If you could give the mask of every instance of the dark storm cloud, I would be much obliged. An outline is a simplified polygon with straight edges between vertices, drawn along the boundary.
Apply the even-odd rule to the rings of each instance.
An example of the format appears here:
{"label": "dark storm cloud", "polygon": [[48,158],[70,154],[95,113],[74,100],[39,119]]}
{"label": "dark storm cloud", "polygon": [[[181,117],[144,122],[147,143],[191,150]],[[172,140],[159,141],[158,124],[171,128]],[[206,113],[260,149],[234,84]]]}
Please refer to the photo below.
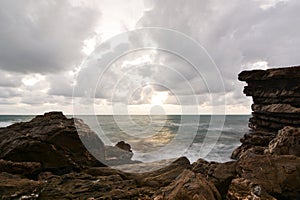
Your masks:
{"label": "dark storm cloud", "polygon": [[[252,64],[261,61],[266,61],[271,67],[282,66],[289,66],[299,64],[300,60],[298,53],[300,49],[300,16],[298,11],[300,8],[300,1],[295,0],[285,1],[257,1],[253,0],[243,1],[237,0],[225,1],[213,0],[209,1],[203,0],[193,0],[189,1],[177,0],[167,0],[163,2],[157,0],[153,0],[151,7],[153,8],[145,12],[143,17],[139,20],[138,27],[160,27],[182,32],[196,40],[206,49],[217,65],[223,78],[226,93],[227,92],[234,92],[227,102],[240,102],[231,98],[238,98],[246,100],[238,88],[242,88],[242,84],[237,81],[237,75],[244,67],[251,68]],[[271,4],[268,9],[264,9],[266,3]],[[197,52],[190,51],[190,54],[197,56]],[[199,85],[195,82],[194,86],[198,89]],[[176,87],[176,81],[173,86]]]}
{"label": "dark storm cloud", "polygon": [[32,1],[26,0],[22,1],[8,0],[2,0],[0,4],[0,68],[9,71],[13,71],[29,73],[33,72],[38,73],[56,72],[72,67],[80,61],[83,57],[82,52],[83,41],[93,34],[95,22],[99,19],[99,13],[89,8],[81,7],[73,7],[66,1]]}
{"label": "dark storm cloud", "polygon": [[[135,62],[145,55],[152,55],[151,51],[131,54],[123,58],[118,59],[104,74],[100,73],[108,62],[129,46],[138,46],[142,44],[154,45],[158,43],[167,48],[177,48],[183,50],[191,59],[199,57],[199,52],[166,35],[153,35],[157,38],[153,42],[151,38],[133,34],[128,39],[128,43],[116,45],[108,42],[98,50],[100,57],[89,63],[90,67],[83,66],[74,83],[74,74],[69,73],[84,60],[82,50],[84,40],[94,36],[95,27],[100,15],[99,9],[84,6],[74,7],[66,1],[23,1],[5,0],[0,2],[0,71],[1,75],[0,84],[0,103],[18,102],[31,105],[42,105],[47,103],[70,104],[72,95],[78,98],[92,93],[96,98],[105,99],[109,104],[113,101],[120,102],[126,102],[131,99],[136,104],[149,103],[155,91],[171,91],[166,103],[177,104],[179,99],[181,105],[191,105],[198,99],[199,105],[209,105],[211,92],[217,103],[226,101],[226,105],[248,105],[248,100],[242,93],[243,83],[237,81],[237,75],[241,70],[251,68],[255,62],[264,61],[271,67],[295,65],[300,63],[300,58],[298,54],[300,50],[300,17],[299,13],[300,1],[296,0],[283,1],[277,0],[233,0],[224,2],[220,0],[168,0],[162,1],[158,0],[146,1],[146,10],[140,19],[131,19],[138,22],[136,27],[161,27],[181,32],[194,39],[207,50],[216,64],[223,79],[226,95],[222,94],[217,78],[206,69],[199,74],[179,56],[175,56],[171,53],[158,51],[151,56],[152,64],[148,62],[146,57],[140,62]],[[31,86],[22,83],[23,77],[29,78],[35,74],[43,74],[45,78]],[[114,17],[114,9],[107,13],[105,24],[118,24]],[[148,93],[142,86],[151,81],[162,84],[152,85],[152,93]],[[204,78],[217,82],[208,89]],[[108,29],[108,33],[115,34],[113,30],[103,26],[101,30]],[[75,82],[76,86],[73,94],[73,86]],[[270,4],[268,9],[264,4]]]}
{"label": "dark storm cloud", "polygon": [[266,10],[261,8],[265,1],[247,0],[249,1],[232,0],[225,3],[223,1],[215,0],[210,1],[202,0],[192,0],[187,2],[180,0],[167,0],[163,2],[157,0],[153,0],[153,9],[145,13],[138,23],[140,27],[151,26],[168,28],[182,32],[190,36],[195,39],[206,48],[216,62],[222,72],[226,76],[234,71],[238,71],[242,64],[259,60],[266,60],[271,66],[285,65],[287,66],[300,63],[300,59],[297,55],[300,43],[300,25],[300,17],[297,11],[300,7],[300,1],[292,0],[286,2],[274,1],[274,6]]}

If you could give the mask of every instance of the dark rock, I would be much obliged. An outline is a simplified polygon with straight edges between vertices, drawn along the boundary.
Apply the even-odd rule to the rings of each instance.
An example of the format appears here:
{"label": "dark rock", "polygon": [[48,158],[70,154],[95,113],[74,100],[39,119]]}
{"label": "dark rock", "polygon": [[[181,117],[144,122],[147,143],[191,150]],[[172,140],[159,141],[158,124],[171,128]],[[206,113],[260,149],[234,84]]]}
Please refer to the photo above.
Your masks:
{"label": "dark rock", "polygon": [[77,132],[77,128],[85,127],[85,130],[80,132],[80,134],[87,138],[93,138],[89,140],[97,141],[98,147],[97,145],[98,152],[104,156],[104,146],[101,140],[99,140],[95,133],[90,130],[86,124],[79,120],[76,120],[76,127],[73,119],[68,119],[60,112],[51,112],[35,118],[28,122],[22,122],[0,129],[0,158],[17,162],[40,162],[43,169],[52,169],[58,171],[68,171],[72,169],[79,169],[88,166],[104,166],[90,154],[82,143]]}
{"label": "dark rock", "polygon": [[278,135],[270,142],[269,147],[269,151],[271,154],[282,155],[295,155],[300,157],[300,128],[288,127],[284,127],[282,130],[278,131]]}
{"label": "dark rock", "polygon": [[232,152],[231,157],[233,159],[238,160],[238,159],[250,156],[257,155],[263,155],[267,149],[267,147],[259,146],[255,146],[247,144],[243,144],[237,148]]}
{"label": "dark rock", "polygon": [[[185,158],[180,158],[166,167],[152,172],[139,174],[127,173],[107,167],[91,167],[83,170],[79,173],[77,172],[73,172],[61,175],[57,175],[50,172],[41,172],[38,177],[38,180],[30,180],[19,176],[6,173],[0,173],[0,195],[1,199],[19,199],[23,198],[34,199],[96,199],[154,199],[154,194],[161,190],[161,188],[167,186],[177,178],[185,169],[190,167],[188,160]],[[214,190],[214,186],[203,179],[201,175],[196,175],[201,178],[193,180],[193,184],[198,185],[204,188],[209,187]],[[190,188],[191,190],[193,185],[192,184]]]}
{"label": "dark rock", "polygon": [[16,162],[8,161],[0,159],[0,172],[6,172],[12,174],[16,174],[23,175],[28,177],[33,178],[41,171],[41,164],[36,162]]}
{"label": "dark rock", "polygon": [[123,141],[119,141],[121,142],[118,142],[115,146],[125,151],[132,152],[130,144],[127,143]]}
{"label": "dark rock", "polygon": [[273,139],[275,138],[276,134],[272,132],[255,131],[244,135],[244,137],[239,140],[244,144],[248,144],[254,146],[268,146],[269,142]]}
{"label": "dark rock", "polygon": [[[242,145],[232,152],[231,158],[235,159],[239,159],[242,157],[252,156],[256,154],[261,155],[266,153],[299,155],[299,144],[297,144],[299,136],[296,133],[283,135],[279,130],[283,129],[287,126],[296,127],[300,127],[300,66],[295,67],[262,70],[244,71],[239,74],[239,80],[247,82],[248,86],[245,86],[244,93],[248,96],[252,96],[254,103],[251,107],[253,111],[252,116],[249,120],[249,127],[254,130],[254,132],[247,134],[241,139]],[[278,132],[279,131],[280,136],[274,139]]]}
{"label": "dark rock", "polygon": [[259,185],[254,183],[249,180],[242,178],[237,178],[233,180],[232,179],[229,190],[228,189],[227,199],[234,200],[250,200],[254,199],[271,200],[277,200],[269,194]]}
{"label": "dark rock", "polygon": [[270,80],[277,79],[275,80],[288,79],[298,79],[299,81],[300,75],[299,70],[300,66],[295,66],[293,67],[277,68],[265,70],[259,70],[245,71],[241,72],[238,76],[238,79],[241,81],[251,81],[255,80],[260,81]]}
{"label": "dark rock", "polygon": [[149,186],[150,187],[157,188],[163,187],[169,185],[172,181],[173,180],[186,169],[187,169],[191,168],[189,160],[185,157],[181,157],[176,160],[169,165],[163,168],[156,170],[152,172],[140,173],[142,174],[138,174],[137,173],[136,180],[139,186],[145,187]]}
{"label": "dark rock", "polygon": [[28,199],[32,200],[35,199],[39,199],[40,192],[42,188],[43,183],[39,181],[36,181],[30,180],[26,178],[22,178],[16,175],[8,174],[10,173],[1,172],[0,175],[0,195],[1,199],[5,200],[5,199],[9,200]]}
{"label": "dark rock", "polygon": [[236,172],[235,167],[236,169],[236,163],[235,161],[223,163],[209,162],[206,161],[202,159],[198,159],[197,162],[193,163],[192,166],[192,171],[198,173],[203,174],[209,181],[213,182],[216,187],[220,193],[223,199],[226,197],[229,186],[230,185],[232,180],[236,177]]}
{"label": "dark rock", "polygon": [[247,156],[255,154],[262,155],[268,147],[270,141],[275,138],[276,134],[273,132],[266,132],[261,130],[259,131],[255,131],[244,135],[240,140],[242,143],[242,145],[235,149],[232,153],[231,158],[234,159],[238,159],[244,156]]}
{"label": "dark rock", "polygon": [[266,155],[253,155],[253,156],[240,159],[237,164],[236,170],[239,177],[249,180],[254,183],[259,185],[268,193],[274,197],[280,199],[300,199],[300,157],[289,155],[276,156]]}
{"label": "dark rock", "polygon": [[182,199],[187,200],[208,200],[206,199],[214,200],[218,200],[222,199],[218,191],[215,187],[213,183],[209,181],[201,174],[194,173],[193,171],[189,170],[185,170],[176,178],[177,179],[168,186],[164,188],[160,189],[160,191],[154,195],[154,199],[159,200],[157,199],[166,200]]}
{"label": "dark rock", "polygon": [[138,161],[135,161],[131,160],[133,153],[130,151],[124,150],[118,147],[114,146],[105,146],[105,156],[106,160],[105,162],[108,166],[121,165],[125,164],[138,163]]}
{"label": "dark rock", "polygon": [[253,116],[250,120],[249,127],[255,130],[264,130],[277,131],[286,126],[300,127],[300,65],[295,67],[280,68],[274,69],[262,70],[244,71],[239,74],[239,80],[247,82],[248,86],[245,86],[244,93],[248,96],[252,96],[254,103],[252,106]]}

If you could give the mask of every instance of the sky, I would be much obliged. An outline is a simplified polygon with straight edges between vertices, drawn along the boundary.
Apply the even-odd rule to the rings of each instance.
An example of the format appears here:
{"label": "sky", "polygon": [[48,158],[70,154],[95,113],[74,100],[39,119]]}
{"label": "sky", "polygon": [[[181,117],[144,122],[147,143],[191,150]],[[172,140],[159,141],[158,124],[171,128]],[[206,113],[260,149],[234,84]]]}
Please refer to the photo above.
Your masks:
{"label": "sky", "polygon": [[70,0],[32,1],[1,0],[0,7],[0,114],[41,114],[48,111],[60,110],[67,114],[250,114],[251,98],[244,95],[242,91],[245,84],[237,80],[238,74],[244,70],[300,65],[300,36],[300,0],[230,0],[226,1],[218,0],[143,0]]}

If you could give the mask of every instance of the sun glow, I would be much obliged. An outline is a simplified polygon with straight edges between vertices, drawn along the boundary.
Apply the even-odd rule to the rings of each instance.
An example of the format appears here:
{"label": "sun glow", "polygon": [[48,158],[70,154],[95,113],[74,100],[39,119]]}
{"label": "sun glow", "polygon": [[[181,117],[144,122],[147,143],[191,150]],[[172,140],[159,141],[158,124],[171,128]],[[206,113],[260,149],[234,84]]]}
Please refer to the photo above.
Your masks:
{"label": "sun glow", "polygon": [[26,86],[32,86],[39,82],[40,81],[44,80],[45,78],[45,77],[39,74],[35,74],[33,75],[29,75],[25,77],[22,79],[22,83]]}
{"label": "sun glow", "polygon": [[154,105],[163,105],[166,101],[168,97],[168,92],[154,92],[151,99],[151,104]]}

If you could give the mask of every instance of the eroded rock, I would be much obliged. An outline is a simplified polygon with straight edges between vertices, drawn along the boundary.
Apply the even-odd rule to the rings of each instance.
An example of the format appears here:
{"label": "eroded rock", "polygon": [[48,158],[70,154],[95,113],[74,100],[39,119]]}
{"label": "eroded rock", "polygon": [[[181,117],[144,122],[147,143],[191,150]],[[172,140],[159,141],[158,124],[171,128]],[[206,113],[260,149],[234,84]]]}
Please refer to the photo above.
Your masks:
{"label": "eroded rock", "polygon": [[234,200],[276,200],[276,198],[275,198],[269,194],[259,185],[254,183],[247,179],[241,178],[237,178],[231,181],[230,187],[227,194],[227,199]]}
{"label": "eroded rock", "polygon": [[269,147],[269,151],[271,154],[282,155],[293,155],[300,156],[300,128],[288,127],[286,127],[279,131],[278,130],[278,135],[270,142]]}
{"label": "eroded rock", "polygon": [[202,174],[196,173],[190,170],[184,170],[176,179],[176,180],[166,187],[161,189],[158,193],[154,195],[154,199],[169,200],[181,199],[188,200],[208,200],[206,199],[214,200],[218,200],[222,199],[218,191],[212,182],[208,181]]}
{"label": "eroded rock", "polygon": [[[51,169],[60,171],[83,168],[85,166],[104,166],[90,154],[82,143],[80,139],[73,119],[68,119],[60,112],[50,112],[40,116],[38,116],[28,122],[23,122],[14,124],[5,128],[0,128],[0,158],[17,162],[40,162],[43,169]],[[98,152],[104,156],[104,146],[102,142],[91,129],[87,128],[83,121],[77,120],[77,127],[85,127],[85,132],[82,131],[83,137],[90,138],[89,140],[97,141],[97,146]]]}
{"label": "eroded rock", "polygon": [[300,199],[300,157],[298,157],[291,155],[271,156],[273,155],[256,155],[238,160],[236,170],[239,177],[247,179],[254,183],[259,185],[265,189],[267,193],[268,193],[276,198],[283,199]]}

